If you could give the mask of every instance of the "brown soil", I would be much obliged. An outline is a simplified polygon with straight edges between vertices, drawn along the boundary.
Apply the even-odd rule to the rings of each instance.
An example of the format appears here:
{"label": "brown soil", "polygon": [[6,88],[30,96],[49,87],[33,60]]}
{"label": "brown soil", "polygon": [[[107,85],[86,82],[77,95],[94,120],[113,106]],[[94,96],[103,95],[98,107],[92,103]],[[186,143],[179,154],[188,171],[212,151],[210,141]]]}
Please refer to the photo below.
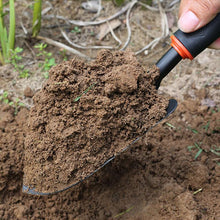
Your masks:
{"label": "brown soil", "polygon": [[[159,125],[143,139],[138,142],[98,172],[78,185],[57,195],[40,197],[27,195],[21,192],[22,180],[23,154],[25,123],[28,114],[27,109],[22,109],[15,118],[13,109],[0,105],[0,143],[1,149],[0,178],[1,182],[0,195],[0,219],[86,219],[124,219],[141,220],[164,219],[179,220],[206,219],[218,219],[220,211],[219,198],[219,191],[220,171],[217,156],[209,150],[219,143],[219,124],[220,113],[200,105],[198,101],[189,100],[181,103],[169,123],[175,127],[168,126],[165,122]],[[195,143],[199,143],[203,151],[195,161],[195,156],[198,150],[194,148],[190,152],[187,148]],[[198,133],[192,132],[192,128],[196,129]],[[209,121],[209,127],[204,127]]]}
{"label": "brown soil", "polygon": [[86,177],[100,167],[106,161],[120,152],[139,136],[143,134],[151,126],[155,124],[165,116],[168,103],[168,99],[158,95],[155,86],[155,79],[159,73],[156,67],[146,72],[131,52],[111,52],[107,50],[103,50],[98,55],[96,60],[90,64],[74,59],[68,62],[64,62],[51,69],[50,74],[50,78],[42,89],[35,95],[34,100],[35,104],[30,111],[30,116],[28,122],[28,131],[26,139],[24,176],[24,184],[29,187],[41,192],[52,192],[60,190],[78,182]]}
{"label": "brown soil", "polygon": [[[192,61],[183,60],[162,82],[159,92],[178,99],[179,105],[174,114],[166,121],[157,126],[142,139],[94,175],[71,189],[55,195],[41,197],[24,194],[22,190],[25,130],[28,113],[28,109],[22,109],[14,116],[14,109],[0,102],[0,220],[29,220],[42,219],[83,220],[93,219],[102,220],[128,219],[135,220],[220,220],[220,185],[220,160],[219,156],[220,138],[220,123],[219,119],[220,95],[220,50],[207,49]],[[30,72],[30,78],[19,78],[12,65],[8,64],[0,67],[0,96],[4,91],[8,91],[12,99],[19,98],[27,107],[32,106],[33,101],[30,97],[37,91],[42,88],[42,84],[45,80],[39,67],[45,59],[37,56],[38,51],[33,45],[46,42],[24,38],[24,28],[20,27],[21,22],[31,35],[32,17],[32,7],[27,7],[30,1],[15,1],[16,9],[16,40],[15,45],[25,49],[21,55],[23,59],[18,63],[24,65]],[[59,15],[68,19],[90,21],[94,15],[89,13],[80,7],[81,0],[69,1],[58,0],[54,1],[43,1],[42,9],[48,9],[52,3],[52,7],[43,17],[40,35],[69,45],[60,32],[61,27],[72,41],[80,45],[113,45],[117,47],[117,43],[110,33],[100,42],[96,37],[100,30],[100,26],[80,27],[80,33],[72,33],[75,27],[59,19],[45,19],[47,15]],[[129,17],[132,35],[128,48],[135,52],[147,45],[154,39],[161,36],[161,19],[160,12],[148,10],[137,4],[132,10]],[[138,55],[138,59],[144,65],[155,64],[169,47],[170,43],[169,38],[165,38],[156,47]],[[127,41],[126,12],[117,19],[123,24],[114,31],[123,44]],[[178,3],[173,10],[166,12],[170,29],[170,35],[177,29],[178,9]],[[99,18],[106,18],[121,10],[113,6],[112,1],[101,1],[104,7]],[[61,62],[64,58],[59,48],[49,45],[45,52],[51,52],[57,63]],[[79,50],[92,58],[96,57],[98,50],[89,49]],[[161,1],[165,7],[173,1]],[[67,52],[66,56],[68,60],[72,59],[73,55]],[[4,18],[8,21],[9,14],[6,9]],[[196,146],[199,146],[203,151],[198,155],[199,150]],[[32,91],[25,88],[30,87]]]}

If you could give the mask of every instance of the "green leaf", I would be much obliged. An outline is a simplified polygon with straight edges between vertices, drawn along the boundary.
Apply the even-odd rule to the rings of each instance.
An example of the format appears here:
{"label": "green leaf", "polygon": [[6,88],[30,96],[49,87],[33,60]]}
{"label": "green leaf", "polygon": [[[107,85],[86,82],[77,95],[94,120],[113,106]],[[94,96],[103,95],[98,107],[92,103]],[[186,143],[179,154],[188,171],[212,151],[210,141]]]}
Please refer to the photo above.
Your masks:
{"label": "green leaf", "polygon": [[4,98],[3,103],[8,104],[9,102],[9,100],[8,99],[5,99]]}
{"label": "green leaf", "polygon": [[43,73],[45,79],[48,79],[49,77],[49,72],[44,72],[46,73]]}
{"label": "green leaf", "polygon": [[15,49],[16,54],[17,53],[19,53],[23,51],[23,48],[17,47]]}
{"label": "green leaf", "polygon": [[18,105],[24,107],[26,105],[24,103],[20,102],[19,101]]}
{"label": "green leaf", "polygon": [[95,86],[96,83],[94,83],[90,86],[84,91],[83,92],[81,95],[74,99],[74,102],[76,102],[81,98],[83,94],[85,94],[91,89]]}
{"label": "green leaf", "polygon": [[165,124],[170,127],[174,129],[177,128],[175,126],[167,122]]}
{"label": "green leaf", "polygon": [[121,6],[124,2],[126,0],[113,0],[114,2],[117,6]]}
{"label": "green leaf", "polygon": [[7,98],[8,97],[8,93],[9,92],[5,91],[3,93],[3,98]]}
{"label": "green leaf", "polygon": [[33,37],[36,37],[38,34],[40,30],[41,26],[41,18],[42,4],[42,0],[35,0],[33,12],[32,30],[32,33]]}
{"label": "green leaf", "polygon": [[51,66],[54,66],[55,64],[55,58],[50,58],[48,63],[50,67]]}
{"label": "green leaf", "polygon": [[189,146],[187,147],[190,152],[194,147],[195,149],[195,146],[194,146]]}
{"label": "green leaf", "polygon": [[203,150],[200,148],[196,154],[194,158],[196,160],[202,152]]}
{"label": "green leaf", "polygon": [[10,49],[12,50],[14,49],[15,35],[15,11],[14,0],[9,0],[10,16],[9,32],[9,37],[8,42],[9,46],[8,47],[10,51]]}

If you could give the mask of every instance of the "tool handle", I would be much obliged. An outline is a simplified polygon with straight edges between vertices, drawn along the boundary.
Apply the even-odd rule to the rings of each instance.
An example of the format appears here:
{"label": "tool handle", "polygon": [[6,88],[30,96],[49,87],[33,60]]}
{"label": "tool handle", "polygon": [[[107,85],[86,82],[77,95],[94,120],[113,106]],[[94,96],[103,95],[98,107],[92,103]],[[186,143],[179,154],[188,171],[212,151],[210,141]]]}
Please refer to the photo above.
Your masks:
{"label": "tool handle", "polygon": [[[179,30],[174,33],[175,38],[177,38],[191,55],[192,55],[193,58],[197,56],[199,54],[205,49],[219,37],[220,37],[220,12],[212,21],[205,26],[194,32],[190,33],[185,33]],[[188,58],[190,57],[185,57]]]}
{"label": "tool handle", "polygon": [[212,21],[205,26],[198,30],[194,32],[190,33],[185,33],[180,30],[177,30],[171,38],[172,42],[171,43],[172,48],[158,61],[156,65],[159,69],[160,70],[160,74],[159,78],[156,83],[156,87],[159,88],[160,83],[165,76],[180,62],[180,60],[187,58],[192,60],[195,57],[205,49],[219,37],[220,37],[220,12]]}

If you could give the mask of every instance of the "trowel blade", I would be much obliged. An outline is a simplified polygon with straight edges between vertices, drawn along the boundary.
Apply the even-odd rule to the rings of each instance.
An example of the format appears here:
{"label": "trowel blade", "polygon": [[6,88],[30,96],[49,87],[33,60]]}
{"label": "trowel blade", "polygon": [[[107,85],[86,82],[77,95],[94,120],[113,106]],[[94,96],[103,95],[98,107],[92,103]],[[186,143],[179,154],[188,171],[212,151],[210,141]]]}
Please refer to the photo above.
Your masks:
{"label": "trowel blade", "polygon": [[[127,146],[120,151],[117,155],[113,156],[104,162],[100,167],[83,179],[75,183],[69,185],[60,190],[56,191],[48,192],[40,192],[35,190],[35,188],[30,188],[29,186],[23,185],[22,190],[25,194],[26,193],[34,195],[50,195],[65,191],[66,190],[71,188],[75,186],[88,178],[98,171],[103,167],[109,163],[111,161],[118,155],[126,150],[140,139],[143,135],[139,137],[138,137],[134,140]],[[145,134],[162,121],[175,111],[175,108],[176,110],[178,104],[176,100],[174,99],[170,99],[169,102],[169,104],[166,110],[167,111],[166,116],[159,121],[153,126],[146,131]]]}

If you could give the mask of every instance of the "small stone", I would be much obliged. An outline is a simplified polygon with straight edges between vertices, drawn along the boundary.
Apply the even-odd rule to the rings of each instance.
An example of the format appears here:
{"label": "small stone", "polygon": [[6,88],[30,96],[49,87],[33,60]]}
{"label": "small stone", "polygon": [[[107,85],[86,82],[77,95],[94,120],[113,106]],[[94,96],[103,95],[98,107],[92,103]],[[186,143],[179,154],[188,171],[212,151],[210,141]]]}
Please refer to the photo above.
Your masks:
{"label": "small stone", "polygon": [[32,98],[34,94],[33,90],[29,87],[26,87],[24,91],[24,95],[25,97],[29,97]]}

